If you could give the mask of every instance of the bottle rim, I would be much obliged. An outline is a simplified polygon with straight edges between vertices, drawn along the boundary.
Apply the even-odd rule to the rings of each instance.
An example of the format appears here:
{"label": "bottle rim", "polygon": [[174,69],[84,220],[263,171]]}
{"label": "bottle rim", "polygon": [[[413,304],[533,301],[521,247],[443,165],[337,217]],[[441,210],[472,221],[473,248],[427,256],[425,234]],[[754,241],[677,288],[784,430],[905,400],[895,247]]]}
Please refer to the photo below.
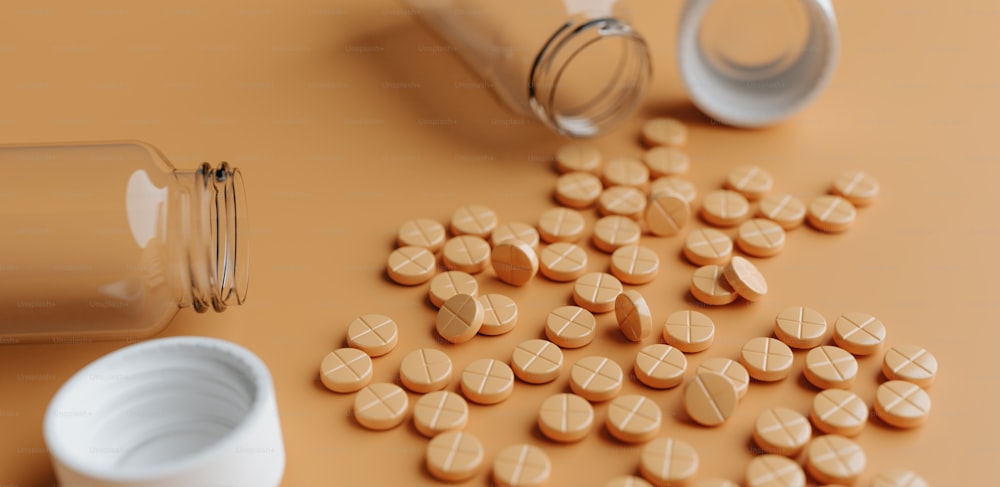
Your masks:
{"label": "bottle rim", "polygon": [[247,237],[247,212],[244,181],[240,170],[223,161],[216,169],[204,162],[197,171],[198,185],[203,189],[200,203],[206,211],[198,212],[209,217],[200,223],[200,231],[209,238],[201,239],[205,247],[191,251],[192,267],[205,269],[208,273],[192,273],[193,308],[202,313],[210,307],[219,312],[224,311],[228,306],[241,304],[245,301],[249,279],[249,247]]}

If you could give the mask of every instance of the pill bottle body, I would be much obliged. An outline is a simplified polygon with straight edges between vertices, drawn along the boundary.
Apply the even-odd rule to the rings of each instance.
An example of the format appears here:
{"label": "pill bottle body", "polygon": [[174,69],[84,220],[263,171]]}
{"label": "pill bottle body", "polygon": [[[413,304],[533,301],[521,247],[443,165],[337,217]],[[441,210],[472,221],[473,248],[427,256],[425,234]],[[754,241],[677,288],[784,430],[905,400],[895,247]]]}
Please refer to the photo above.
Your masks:
{"label": "pill bottle body", "polygon": [[248,258],[246,241],[238,238],[238,227],[246,223],[242,175],[225,162],[214,169],[206,163],[191,171],[175,170],[156,148],[142,142],[114,142],[0,146],[0,283],[0,345],[42,341],[64,343],[102,339],[136,339],[152,335],[163,329],[180,308],[190,307],[200,312],[241,303],[245,297]]}

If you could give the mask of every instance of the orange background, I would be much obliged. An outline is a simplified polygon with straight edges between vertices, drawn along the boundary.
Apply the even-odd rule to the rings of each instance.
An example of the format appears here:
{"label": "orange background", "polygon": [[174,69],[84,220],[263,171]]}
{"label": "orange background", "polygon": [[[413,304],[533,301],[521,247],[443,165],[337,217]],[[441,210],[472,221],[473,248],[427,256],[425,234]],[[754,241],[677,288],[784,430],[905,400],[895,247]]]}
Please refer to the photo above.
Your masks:
{"label": "orange background", "polygon": [[[480,203],[496,209],[502,220],[532,222],[550,205],[555,175],[548,160],[563,140],[536,123],[505,111],[446,48],[394,1],[178,1],[3,3],[0,9],[0,143],[141,138],[159,147],[179,167],[228,160],[245,171],[252,222],[252,283],[247,305],[217,315],[183,310],[163,335],[210,335],[244,344],[262,357],[274,374],[288,459],[284,485],[421,485],[434,483],[421,467],[425,440],[409,425],[378,433],[363,430],[350,419],[353,396],[329,393],[318,383],[317,366],[324,353],[343,345],[346,324],[360,313],[387,313],[401,325],[401,346],[375,361],[376,381],[392,381],[407,350],[436,345],[452,355],[457,370],[478,357],[503,358],[523,339],[540,336],[545,313],[569,300],[570,286],[537,279],[522,289],[504,286],[489,271],[479,276],[482,290],[507,293],[521,306],[521,322],[512,333],[453,346],[437,343],[432,330],[434,311],[425,301],[426,286],[403,288],[386,282],[382,269],[400,223],[424,215],[443,221],[461,204]],[[708,356],[736,357],[743,341],[770,332],[775,314],[786,306],[809,305],[831,320],[847,311],[868,311],[888,324],[888,344],[919,343],[937,355],[942,371],[931,389],[932,419],[918,430],[897,431],[873,420],[857,439],[869,455],[862,486],[884,467],[912,468],[936,486],[984,485],[995,478],[1000,428],[994,404],[1000,373],[996,363],[1000,221],[997,217],[1000,156],[995,131],[1000,99],[999,6],[990,0],[955,2],[887,0],[878,2],[836,2],[843,44],[840,64],[828,90],[809,108],[785,123],[763,130],[739,130],[716,125],[692,109],[679,82],[671,46],[680,2],[633,2],[635,23],[654,49],[655,80],[642,112],[615,133],[594,142],[607,156],[640,154],[636,136],[643,117],[671,115],[689,124],[690,177],[701,193],[720,186],[727,171],[737,164],[759,164],[775,176],[776,188],[810,198],[823,193],[840,170],[859,167],[882,182],[882,198],[861,212],[852,231],[831,237],[804,227],[790,232],[784,254],[758,262],[772,288],[764,301],[707,310],[718,326],[716,343],[708,351],[689,356],[689,373]],[[54,481],[40,431],[45,405],[63,381],[84,365],[123,343],[0,346],[0,485],[49,486]],[[512,398],[496,406],[473,406],[469,431],[482,438],[489,459],[507,444],[526,441],[544,446],[554,464],[552,485],[597,485],[638,468],[639,449],[612,441],[602,426],[578,444],[557,445],[542,439],[533,427],[538,406],[545,397],[568,388],[566,372],[555,382],[537,387],[518,382]],[[654,392],[628,380],[624,392],[643,392],[661,404],[666,423],[660,435],[684,438],[702,455],[699,477],[718,476],[740,482],[751,453],[750,426],[761,409],[779,404],[805,412],[815,391],[800,378],[804,354],[797,351],[793,377],[775,384],[754,383],[734,418],[717,429],[694,427],[683,414],[679,389]],[[686,292],[692,266],[679,257],[680,238],[645,238],[644,243],[660,252],[663,268],[658,280],[640,288],[651,304],[657,331],[668,313],[694,306]],[[596,342],[565,354],[567,366],[584,355],[607,354],[628,370],[639,346],[624,342],[609,315],[600,315]],[[864,358],[854,390],[870,404],[879,380],[880,356]],[[609,259],[591,248],[591,269],[604,270]],[[486,469],[468,485],[487,485]],[[595,407],[602,422],[606,404]]]}

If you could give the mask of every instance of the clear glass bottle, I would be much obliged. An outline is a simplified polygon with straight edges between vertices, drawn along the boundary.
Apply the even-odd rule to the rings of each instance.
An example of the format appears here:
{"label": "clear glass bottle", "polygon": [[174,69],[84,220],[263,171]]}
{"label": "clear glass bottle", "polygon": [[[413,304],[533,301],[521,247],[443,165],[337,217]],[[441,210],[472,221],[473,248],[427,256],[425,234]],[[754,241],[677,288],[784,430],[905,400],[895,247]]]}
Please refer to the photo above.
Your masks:
{"label": "clear glass bottle", "polygon": [[191,307],[200,312],[212,309],[219,311],[244,301],[247,282],[247,241],[239,236],[239,227],[245,225],[245,199],[241,172],[224,162],[214,168],[207,163],[188,171],[174,169],[156,148],[142,142],[117,142],[0,146],[0,269],[0,343],[31,341],[67,342],[107,338],[139,338],[159,332],[181,308]]}
{"label": "clear glass bottle", "polygon": [[612,128],[634,111],[642,99],[651,74],[651,63],[646,43],[628,22],[627,12],[621,0],[401,0],[419,12],[423,20],[452,46],[469,67],[490,84],[499,97],[509,106],[525,115],[532,115],[562,134],[577,137],[595,136]]}

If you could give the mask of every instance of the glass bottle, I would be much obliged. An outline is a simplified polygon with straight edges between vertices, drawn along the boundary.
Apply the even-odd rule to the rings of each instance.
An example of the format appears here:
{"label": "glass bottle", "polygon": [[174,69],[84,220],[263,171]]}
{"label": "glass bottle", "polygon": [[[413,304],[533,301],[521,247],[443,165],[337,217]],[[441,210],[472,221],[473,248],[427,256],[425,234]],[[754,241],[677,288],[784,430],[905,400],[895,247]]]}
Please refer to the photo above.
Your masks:
{"label": "glass bottle", "polygon": [[237,231],[245,222],[245,199],[241,172],[224,162],[213,169],[207,162],[193,170],[175,170],[156,148],[141,142],[115,142],[0,146],[0,288],[0,343],[31,341],[71,342],[107,338],[139,338],[159,332],[181,308],[221,311],[244,300],[247,282],[247,243]]}
{"label": "glass bottle", "polygon": [[651,63],[646,43],[629,23],[626,11],[621,0],[402,0],[418,12],[423,21],[440,35],[474,71],[488,83],[506,104],[522,114],[534,116],[556,131],[573,137],[591,137],[611,129],[635,110],[641,101],[651,74]]}

